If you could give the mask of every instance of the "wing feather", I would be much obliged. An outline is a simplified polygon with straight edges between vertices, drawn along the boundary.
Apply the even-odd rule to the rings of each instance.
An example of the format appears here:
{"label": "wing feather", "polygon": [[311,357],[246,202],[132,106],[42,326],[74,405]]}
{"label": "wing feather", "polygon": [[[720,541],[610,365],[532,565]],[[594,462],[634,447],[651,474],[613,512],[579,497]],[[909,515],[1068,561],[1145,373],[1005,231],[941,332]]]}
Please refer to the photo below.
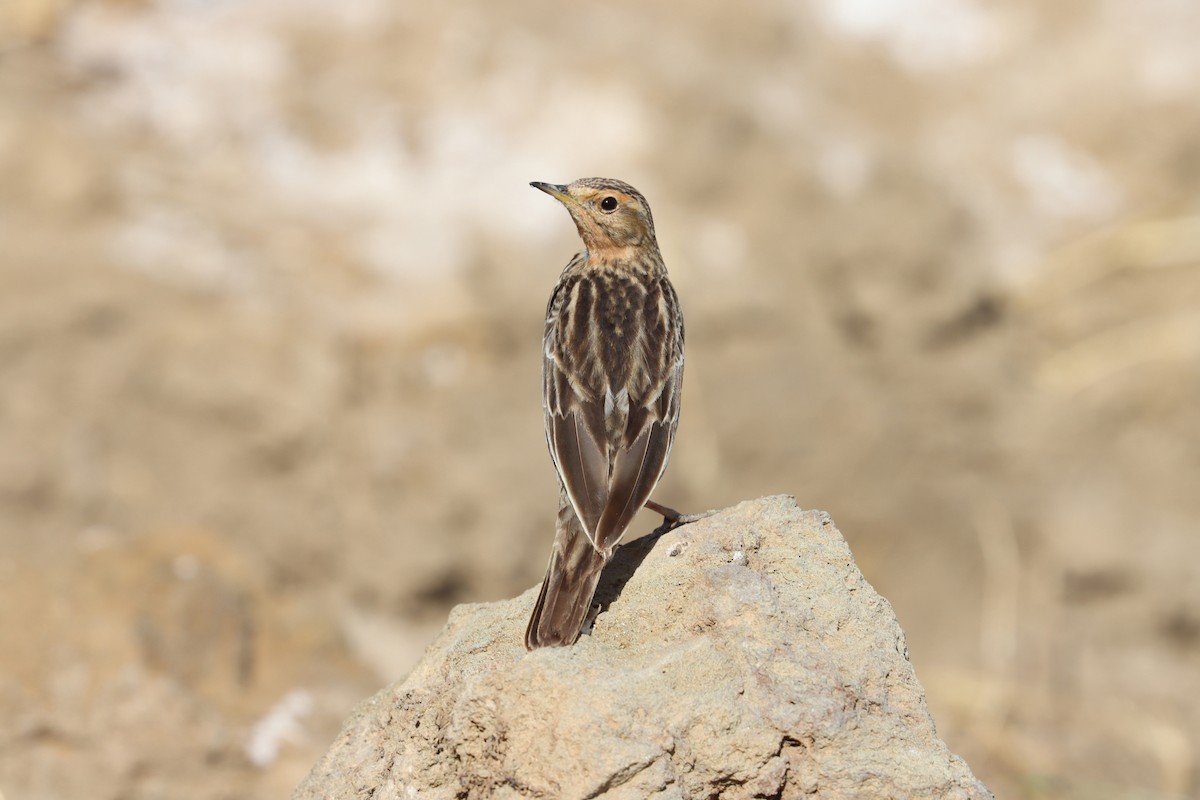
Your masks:
{"label": "wing feather", "polygon": [[649,498],[661,476],[671,444],[669,430],[661,424],[655,423],[648,426],[628,450],[620,451],[615,460],[608,500],[604,512],[598,522],[596,532],[597,545],[603,549],[614,546],[619,540],[637,513]]}
{"label": "wing feather", "polygon": [[[547,308],[543,389],[547,439],[551,455],[570,502],[592,544],[602,553],[614,547],[653,491],[665,470],[677,428],[683,361],[682,325],[674,292],[665,279],[645,295],[639,323],[641,333],[625,356],[627,366],[605,360],[594,348],[597,343],[590,333],[602,294],[585,279],[563,277]],[[628,399],[621,404],[609,399],[619,395]],[[613,386],[610,379],[616,375],[626,376]],[[608,385],[596,383],[601,375],[607,376]]]}
{"label": "wing feather", "polygon": [[571,412],[564,416],[555,416],[552,420],[552,454],[572,505],[591,541],[596,544],[595,531],[608,501],[608,459],[606,449],[601,448],[581,424],[578,412]]}

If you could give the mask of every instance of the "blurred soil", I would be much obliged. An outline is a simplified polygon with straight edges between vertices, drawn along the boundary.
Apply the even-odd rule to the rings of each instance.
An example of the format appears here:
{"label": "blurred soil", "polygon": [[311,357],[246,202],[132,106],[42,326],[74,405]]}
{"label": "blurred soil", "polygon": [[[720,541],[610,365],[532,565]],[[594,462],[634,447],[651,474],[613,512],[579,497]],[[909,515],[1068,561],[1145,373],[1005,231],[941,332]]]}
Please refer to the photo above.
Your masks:
{"label": "blurred soil", "polygon": [[8,0],[0,13],[0,786],[7,798],[281,796],[298,783],[358,699],[406,674],[455,602],[508,598],[539,580],[547,557],[556,491],[540,425],[539,350],[545,296],[578,243],[566,214],[525,182],[611,174],[636,184],[652,201],[665,257],[686,308],[689,338],[683,426],[659,500],[697,510],[782,491],[836,516],[867,579],[895,606],[942,737],[1001,798],[1179,798],[1200,795],[1200,368],[1200,11],[1193,4],[922,0],[897,11],[873,0],[683,4],[621,1],[579,9],[534,0],[403,7],[377,0],[344,3]]}

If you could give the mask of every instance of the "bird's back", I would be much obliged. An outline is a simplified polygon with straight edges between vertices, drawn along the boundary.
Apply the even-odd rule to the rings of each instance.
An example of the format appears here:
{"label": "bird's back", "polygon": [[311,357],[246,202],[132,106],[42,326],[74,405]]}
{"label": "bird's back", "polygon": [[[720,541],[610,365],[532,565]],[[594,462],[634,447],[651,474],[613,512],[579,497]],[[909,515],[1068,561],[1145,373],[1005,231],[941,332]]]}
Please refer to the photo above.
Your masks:
{"label": "bird's back", "polygon": [[[677,296],[657,255],[648,265],[600,264],[583,252],[566,267],[549,304],[546,330],[544,378],[562,383],[551,393],[561,401],[566,395],[585,416],[587,428],[597,439],[607,440],[612,456],[639,435],[650,419],[674,419],[678,409],[678,387],[669,386],[683,363],[683,326]],[[547,404],[546,414],[565,413],[569,408]],[[570,371],[556,369],[559,364],[572,364]]]}

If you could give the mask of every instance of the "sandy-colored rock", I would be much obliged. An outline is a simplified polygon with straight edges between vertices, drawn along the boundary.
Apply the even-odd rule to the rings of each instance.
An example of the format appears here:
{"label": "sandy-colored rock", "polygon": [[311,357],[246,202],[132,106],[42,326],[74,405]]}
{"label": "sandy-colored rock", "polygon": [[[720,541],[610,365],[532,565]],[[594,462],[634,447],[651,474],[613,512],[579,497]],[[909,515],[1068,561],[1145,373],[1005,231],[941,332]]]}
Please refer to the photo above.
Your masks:
{"label": "sandy-colored rock", "polygon": [[521,634],[536,590],[507,602],[459,606],[414,673],[359,706],[327,753],[295,793],[296,800],[370,797],[376,800],[411,797],[693,798],[814,797],[990,798],[990,793],[937,736],[893,611],[860,574],[840,533],[823,512],[800,510],[791,497],[771,497],[729,508],[703,521],[621,547],[597,595],[605,607],[590,633],[572,647],[525,653]]}

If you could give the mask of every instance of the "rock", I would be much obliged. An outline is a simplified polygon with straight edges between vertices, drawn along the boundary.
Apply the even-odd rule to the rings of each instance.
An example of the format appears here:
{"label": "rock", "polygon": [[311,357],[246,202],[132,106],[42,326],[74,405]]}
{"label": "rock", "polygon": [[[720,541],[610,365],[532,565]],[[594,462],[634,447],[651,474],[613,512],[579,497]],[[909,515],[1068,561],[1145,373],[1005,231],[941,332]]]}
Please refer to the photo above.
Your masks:
{"label": "rock", "polygon": [[525,652],[521,637],[537,588],[504,602],[458,606],[412,675],[363,703],[293,797],[297,800],[340,798],[752,798],[991,798],[991,793],[938,738],[891,606],[865,581],[828,514],[800,510],[791,497],[770,497],[736,506],[679,529],[624,545],[603,578],[597,597],[604,607],[591,632],[572,647]]}

